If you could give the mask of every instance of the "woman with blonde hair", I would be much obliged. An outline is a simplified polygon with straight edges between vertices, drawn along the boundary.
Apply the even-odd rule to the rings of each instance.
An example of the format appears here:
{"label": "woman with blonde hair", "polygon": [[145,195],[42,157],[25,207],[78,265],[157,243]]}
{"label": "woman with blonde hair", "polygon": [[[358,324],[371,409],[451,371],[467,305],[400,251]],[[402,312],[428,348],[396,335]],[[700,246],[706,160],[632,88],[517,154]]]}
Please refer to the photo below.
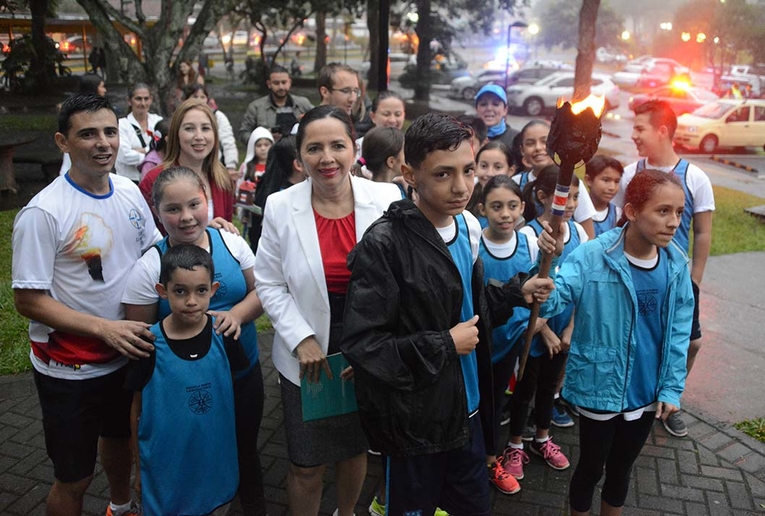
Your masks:
{"label": "woman with blonde hair", "polygon": [[219,139],[216,117],[204,101],[192,98],[183,102],[173,115],[168,136],[164,162],[147,173],[138,186],[150,206],[152,188],[156,179],[163,170],[172,166],[185,166],[197,173],[203,183],[207,197],[209,225],[216,228],[234,228],[231,223],[235,198],[235,190],[233,182],[226,168],[218,159]]}

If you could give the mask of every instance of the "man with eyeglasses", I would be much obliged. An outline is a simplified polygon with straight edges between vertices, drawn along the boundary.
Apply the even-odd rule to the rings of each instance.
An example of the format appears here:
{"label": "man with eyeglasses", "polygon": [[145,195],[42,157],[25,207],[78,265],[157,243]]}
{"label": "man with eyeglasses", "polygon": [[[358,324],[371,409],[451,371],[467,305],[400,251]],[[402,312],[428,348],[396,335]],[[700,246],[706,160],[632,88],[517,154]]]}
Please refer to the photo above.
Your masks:
{"label": "man with eyeglasses", "polygon": [[269,94],[250,103],[248,107],[238,133],[239,140],[246,146],[253,130],[258,127],[264,127],[270,130],[277,138],[279,134],[287,136],[292,128],[306,112],[314,107],[306,97],[290,94],[291,79],[287,69],[277,64],[271,66],[267,85],[269,89]]}
{"label": "man with eyeglasses", "polygon": [[322,99],[321,105],[332,105],[344,110],[350,115],[354,104],[361,94],[357,72],[352,68],[344,64],[338,63],[329,63],[320,70],[317,82],[318,89]]}

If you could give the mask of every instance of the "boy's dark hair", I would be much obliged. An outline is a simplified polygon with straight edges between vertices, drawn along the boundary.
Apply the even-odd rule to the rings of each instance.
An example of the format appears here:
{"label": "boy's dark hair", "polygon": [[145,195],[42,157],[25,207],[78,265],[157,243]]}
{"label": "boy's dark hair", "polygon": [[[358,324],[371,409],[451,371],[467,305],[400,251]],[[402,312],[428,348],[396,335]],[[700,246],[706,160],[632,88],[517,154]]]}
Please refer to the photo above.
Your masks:
{"label": "boy's dark hair", "polygon": [[440,113],[427,113],[415,119],[405,134],[405,159],[407,164],[417,169],[430,153],[441,150],[455,150],[463,141],[468,140],[474,135],[471,128],[461,123],[451,115]]}
{"label": "boy's dark hair", "polygon": [[215,272],[211,255],[207,251],[196,245],[188,244],[180,244],[171,247],[162,255],[160,273],[160,283],[166,287],[172,277],[173,273],[180,268],[191,271],[196,267],[203,267],[208,270],[210,278],[210,283],[212,284]]}
{"label": "boy's dark hair", "polygon": [[625,172],[622,165],[619,161],[612,157],[603,155],[596,155],[587,162],[585,166],[585,175],[594,178],[601,174],[606,168],[611,168],[617,171],[621,176]]}
{"label": "boy's dark hair", "polygon": [[288,70],[284,67],[276,63],[273,63],[270,68],[268,73],[269,77],[269,81],[270,79],[270,75],[273,74],[277,74],[284,73],[289,75],[289,74]]}
{"label": "boy's dark hair", "polygon": [[58,131],[66,136],[71,128],[71,117],[77,113],[82,112],[94,113],[103,109],[107,109],[114,113],[114,108],[108,99],[93,93],[79,93],[66,99],[62,105],[58,118]]}
{"label": "boy's dark hair", "polygon": [[357,74],[356,70],[349,66],[341,63],[333,62],[327,64],[321,68],[317,81],[317,89],[324,87],[331,91],[334,87],[334,79],[336,74],[340,71],[344,71],[354,75]]}
{"label": "boy's dark hair", "polygon": [[476,139],[483,143],[488,137],[488,128],[481,118],[477,116],[463,114],[456,118],[461,123],[471,128]]}
{"label": "boy's dark hair", "polygon": [[662,100],[654,99],[646,102],[636,107],[634,111],[635,115],[648,114],[650,123],[655,129],[666,126],[668,130],[668,135],[671,141],[677,128],[677,118],[669,103]]}

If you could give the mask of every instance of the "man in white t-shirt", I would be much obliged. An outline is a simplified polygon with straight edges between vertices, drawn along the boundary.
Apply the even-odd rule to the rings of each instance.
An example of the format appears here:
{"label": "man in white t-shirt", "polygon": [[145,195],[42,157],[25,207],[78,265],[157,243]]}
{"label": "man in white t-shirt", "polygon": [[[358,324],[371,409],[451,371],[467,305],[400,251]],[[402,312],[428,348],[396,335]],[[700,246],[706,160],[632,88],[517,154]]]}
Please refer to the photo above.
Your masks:
{"label": "man in white t-shirt", "polygon": [[58,177],[30,201],[18,214],[14,223],[12,282],[16,310],[30,320],[31,359],[43,417],[46,449],[54,465],[55,480],[47,499],[47,514],[79,515],[82,511],[83,496],[92,479],[98,450],[109,484],[110,502],[106,515],[119,516],[137,514],[132,506],[130,487],[131,460],[129,418],[130,394],[123,389],[124,371],[128,358],[148,357],[152,335],[147,324],[124,320],[120,299],[130,270],[143,251],[161,238],[148,207],[137,187],[129,179],[111,174],[119,148],[118,120],[106,97],[80,93],[64,102],[59,115],[59,129],[54,139],[61,150],[70,154],[72,164],[68,173]]}
{"label": "man in white t-shirt", "polygon": [[[685,194],[685,210],[681,224],[676,233],[674,239],[688,254],[691,250],[689,244],[689,232],[693,231],[693,241],[691,275],[693,283],[696,304],[694,314],[687,360],[687,370],[689,374],[701,345],[701,331],[699,321],[699,289],[710,250],[713,212],[715,207],[713,190],[708,176],[698,167],[679,157],[674,150],[672,143],[677,124],[676,116],[667,102],[655,100],[643,104],[636,109],[632,138],[642,159],[625,167],[619,190],[613,202],[619,207],[623,207],[625,189],[637,172],[647,168],[654,169],[676,174],[682,183]],[[677,412],[664,421],[664,426],[670,434],[680,437],[687,435],[687,429],[678,411]]]}

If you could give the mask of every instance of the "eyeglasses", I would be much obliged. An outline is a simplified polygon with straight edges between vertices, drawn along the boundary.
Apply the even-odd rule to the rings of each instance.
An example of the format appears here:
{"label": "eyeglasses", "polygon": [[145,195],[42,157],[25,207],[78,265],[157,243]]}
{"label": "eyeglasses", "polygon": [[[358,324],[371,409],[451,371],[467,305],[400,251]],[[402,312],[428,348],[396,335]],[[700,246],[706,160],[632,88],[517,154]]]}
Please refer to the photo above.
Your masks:
{"label": "eyeglasses", "polygon": [[340,92],[345,95],[351,95],[360,96],[361,92],[362,91],[358,88],[353,88],[348,87],[340,89],[332,88],[332,91],[336,91]]}

